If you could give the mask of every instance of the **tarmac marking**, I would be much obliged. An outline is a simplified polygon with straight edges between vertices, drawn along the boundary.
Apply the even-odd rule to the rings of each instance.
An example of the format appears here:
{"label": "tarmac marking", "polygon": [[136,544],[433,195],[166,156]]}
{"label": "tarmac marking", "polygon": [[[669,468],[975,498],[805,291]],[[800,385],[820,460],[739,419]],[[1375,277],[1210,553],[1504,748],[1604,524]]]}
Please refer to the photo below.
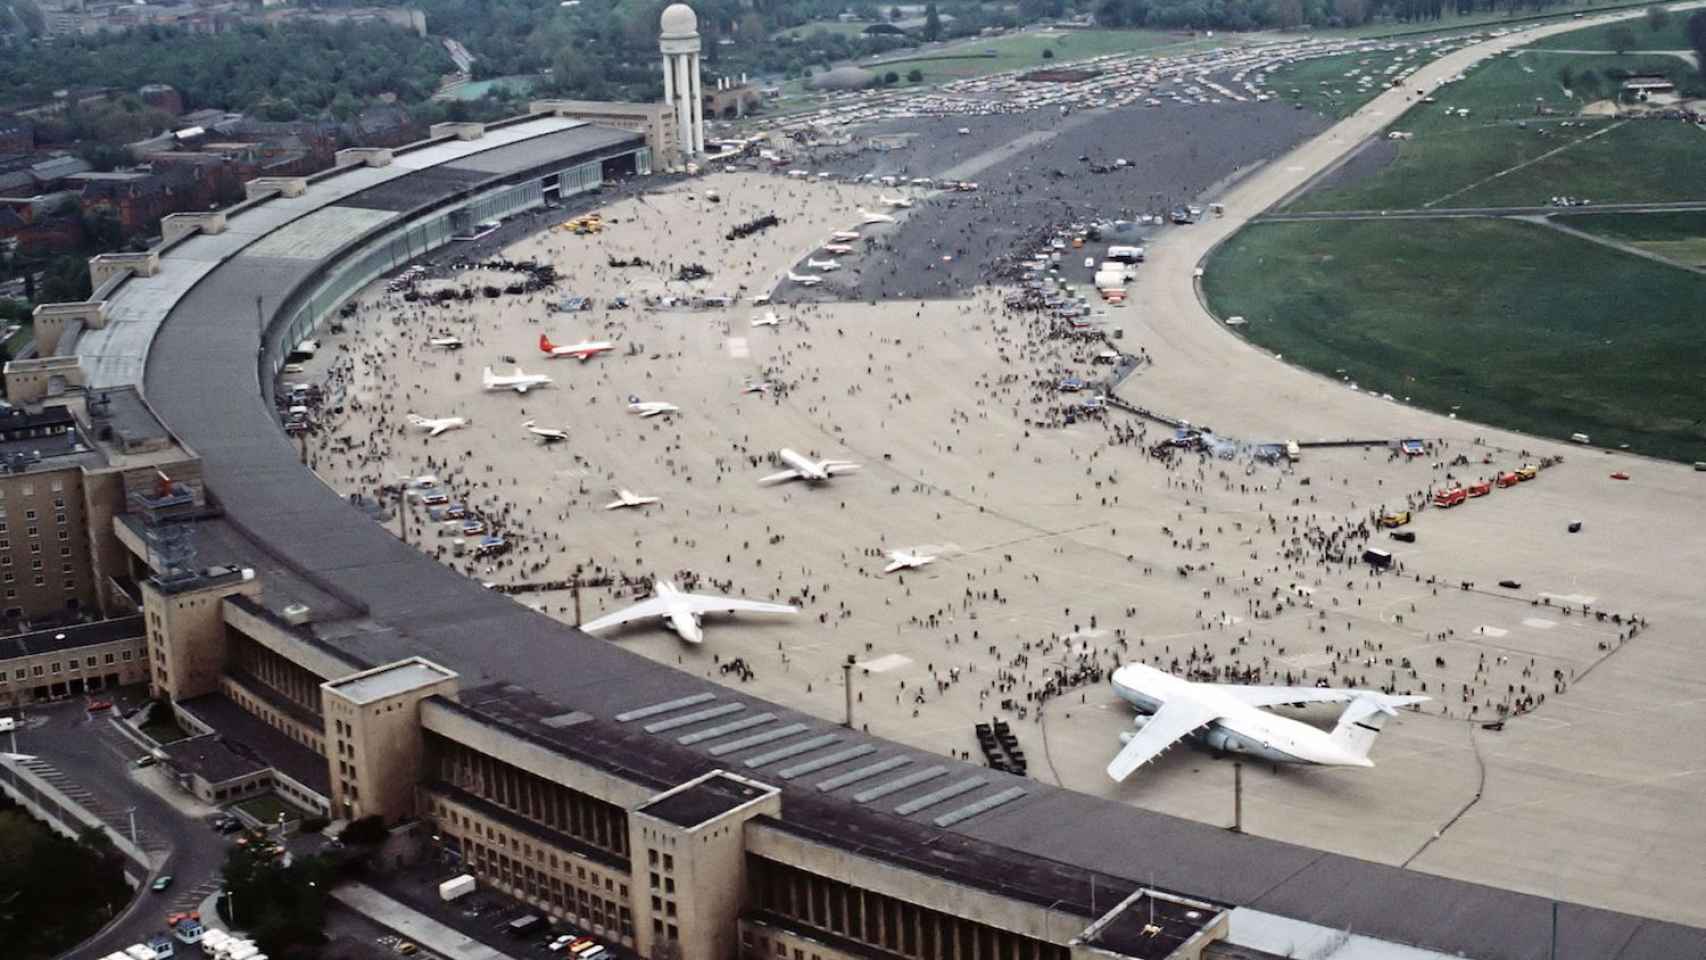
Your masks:
{"label": "tarmac marking", "polygon": [[1555,628],[1557,625],[1556,621],[1540,618],[1531,618],[1522,619],[1522,625],[1535,629],[1548,630]]}
{"label": "tarmac marking", "polygon": [[1484,625],[1476,628],[1475,632],[1476,634],[1493,638],[1502,638],[1508,636],[1510,630],[1491,626]]}
{"label": "tarmac marking", "polygon": [[909,665],[913,662],[912,658],[899,654],[890,654],[876,659],[857,663],[861,668],[870,673],[882,673]]}
{"label": "tarmac marking", "polygon": [[730,337],[727,341],[727,349],[730,356],[735,359],[747,359],[750,355],[750,348],[746,337]]}

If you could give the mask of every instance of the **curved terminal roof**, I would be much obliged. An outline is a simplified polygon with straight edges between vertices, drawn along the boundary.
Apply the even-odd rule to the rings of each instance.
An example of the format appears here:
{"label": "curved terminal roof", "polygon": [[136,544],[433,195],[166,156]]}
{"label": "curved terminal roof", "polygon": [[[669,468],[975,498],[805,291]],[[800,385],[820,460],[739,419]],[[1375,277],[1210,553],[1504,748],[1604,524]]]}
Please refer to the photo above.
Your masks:
{"label": "curved terminal roof", "polygon": [[[315,181],[301,198],[267,200],[240,211],[225,234],[193,237],[163,254],[159,276],[125,282],[111,296],[111,325],[84,334],[77,348],[97,386],[142,380],[152,407],[204,461],[204,477],[230,523],[268,555],[250,564],[289,573],[339,602],[345,613],[314,618],[315,634],[356,661],[377,664],[419,656],[461,672],[482,717],[567,753],[596,742],[613,768],[643,770],[655,781],[682,783],[720,765],[783,787],[784,829],[840,847],[864,850],[948,880],[984,886],[1088,915],[1093,872],[1107,903],[1112,890],[1149,885],[1396,942],[1487,960],[1543,957],[1550,939],[1554,904],[1544,898],[1423,874],[1215,828],[988,770],[857,733],[660,665],[538,614],[432,561],[353,508],[302,465],[269,409],[258,362],[267,323],[293,293],[327,274],[340,254],[363,236],[484,186],[517,180],[566,156],[621,150],[636,136],[543,117],[489,130],[483,140],[444,142],[399,155],[391,167],[350,169]],[[1706,930],[1567,904],[1559,912],[1559,957],[1566,960],[1698,956],[1706,951]],[[742,750],[709,738],[718,728],[752,730]],[[835,756],[861,757],[820,773]]]}

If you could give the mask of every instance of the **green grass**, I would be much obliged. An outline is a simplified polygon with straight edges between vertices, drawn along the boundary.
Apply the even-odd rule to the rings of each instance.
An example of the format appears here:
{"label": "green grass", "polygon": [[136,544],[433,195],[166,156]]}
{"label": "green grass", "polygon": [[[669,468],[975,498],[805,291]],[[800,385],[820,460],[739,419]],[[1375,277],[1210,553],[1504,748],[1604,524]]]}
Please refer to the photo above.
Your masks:
{"label": "green grass", "polygon": [[820,31],[836,36],[857,36],[862,34],[866,27],[872,25],[864,22],[852,23],[843,23],[836,21],[815,21],[778,32],[774,37],[800,40],[805,39]]}
{"label": "green grass", "polygon": [[[1267,80],[1268,89],[1285,102],[1301,103],[1307,108],[1336,119],[1349,115],[1389,87],[1384,69],[1395,63],[1408,63],[1401,58],[1402,51],[1367,51],[1300,61],[1275,71]],[[1359,89],[1356,82],[1358,76],[1345,76],[1352,71],[1374,76],[1377,81],[1365,90]]]}
{"label": "green grass", "polygon": [[[1063,31],[1047,34],[1027,32],[992,38],[971,40],[939,48],[930,48],[904,60],[894,60],[867,68],[880,72],[894,70],[903,76],[915,66],[924,73],[926,83],[948,82],[1012,70],[1059,66],[1100,56],[1142,52],[1167,47],[1186,47],[1196,44],[1237,43],[1236,34],[1209,40],[1195,40],[1184,34],[1145,30],[1097,30],[1093,31]],[[929,59],[960,54],[960,59]],[[1045,59],[1044,50],[1053,50],[1054,57]],[[994,51],[995,56],[984,56],[985,51]]]}
{"label": "green grass", "polygon": [[1622,0],[1610,0],[1610,2],[1590,2],[1556,8],[1543,14],[1521,11],[1521,16],[1512,16],[1510,11],[1481,11],[1458,17],[1449,12],[1439,20],[1408,23],[1393,21],[1380,21],[1353,28],[1335,30],[1325,29],[1312,32],[1316,34],[1334,37],[1414,37],[1445,32],[1483,28],[1497,28],[1509,25],[1518,26],[1570,17],[1578,13],[1590,15],[1643,4],[1631,4]]}
{"label": "green grass", "polygon": [[1245,336],[1289,361],[1331,375],[1337,371],[1366,390],[1388,393],[1439,412],[1457,409],[1461,417],[1561,439],[1582,431],[1601,444],[1626,443],[1639,452],[1686,461],[1706,459],[1706,380],[1699,375],[1700,303],[1706,303],[1706,277],[1637,258],[1538,226],[1506,220],[1255,224],[1216,251],[1205,277],[1207,299],[1218,316],[1246,316]]}
{"label": "green grass", "polygon": [[1706,211],[1686,211],[1643,214],[1586,214],[1553,217],[1556,222],[1589,233],[1626,243],[1682,263],[1706,267]]}
{"label": "green grass", "polygon": [[[1632,121],[1589,141],[1583,138],[1614,123],[1605,118],[1582,118],[1576,114],[1587,102],[1615,92],[1617,82],[1605,76],[1608,70],[1668,73],[1681,82],[1698,83],[1685,63],[1671,58],[1524,54],[1499,57],[1472,70],[1463,81],[1438,88],[1435,104],[1417,104],[1396,121],[1392,128],[1414,133],[1414,139],[1399,143],[1395,160],[1373,176],[1305,194],[1291,205],[1292,210],[1402,209],[1433,205],[1451,206],[1544,204],[1553,195],[1585,196],[1600,202],[1693,199],[1706,195],[1706,185],[1686,171],[1698,170],[1706,155],[1706,133],[1669,121]],[[1560,83],[1560,70],[1569,68],[1576,88],[1570,96]],[[1581,77],[1591,69],[1600,79],[1596,89],[1583,84]],[[1487,179],[1531,160],[1536,163],[1494,180]],[[1574,141],[1584,141],[1548,158],[1538,158]],[[1468,118],[1452,114],[1456,108],[1469,109]],[[1551,116],[1537,116],[1539,106],[1552,111]]]}
{"label": "green grass", "polygon": [[1691,11],[1671,12],[1667,26],[1657,31],[1652,30],[1644,17],[1559,34],[1539,40],[1532,46],[1545,49],[1611,50],[1610,32],[1620,27],[1629,30],[1635,38],[1637,50],[1690,50],[1684,27]]}
{"label": "green grass", "polygon": [[301,819],[308,814],[286,802],[275,794],[265,794],[236,803],[234,806],[253,816],[261,822],[269,826],[275,825],[281,812],[287,822]]}

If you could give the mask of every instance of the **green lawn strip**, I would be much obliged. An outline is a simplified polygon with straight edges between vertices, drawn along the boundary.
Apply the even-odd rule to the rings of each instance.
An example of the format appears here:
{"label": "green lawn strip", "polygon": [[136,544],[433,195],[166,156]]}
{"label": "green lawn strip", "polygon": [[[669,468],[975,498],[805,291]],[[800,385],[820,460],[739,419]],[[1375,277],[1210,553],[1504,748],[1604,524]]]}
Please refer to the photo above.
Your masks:
{"label": "green lawn strip", "polygon": [[1241,334],[1292,362],[1431,409],[1559,439],[1583,431],[1602,444],[1628,443],[1635,451],[1682,460],[1706,459],[1706,382],[1698,376],[1699,304],[1706,301],[1706,278],[1633,257],[1538,226],[1502,220],[1260,224],[1248,228],[1217,251],[1205,274],[1206,293],[1217,316],[1244,315]]}

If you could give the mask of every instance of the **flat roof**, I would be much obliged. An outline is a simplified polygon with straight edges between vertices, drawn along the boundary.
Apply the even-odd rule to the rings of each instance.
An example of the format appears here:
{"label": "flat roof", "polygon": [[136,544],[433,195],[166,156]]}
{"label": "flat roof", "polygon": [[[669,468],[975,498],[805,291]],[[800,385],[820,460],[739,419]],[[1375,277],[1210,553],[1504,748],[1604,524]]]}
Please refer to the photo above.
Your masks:
{"label": "flat roof", "polygon": [[228,740],[220,734],[214,733],[179,740],[164,744],[160,748],[166,755],[169,763],[177,769],[197,776],[211,784],[215,785],[254,775],[271,768],[271,764],[264,761],[250,747]]}
{"label": "flat roof", "polygon": [[452,678],[455,674],[427,661],[417,659],[381,666],[329,684],[330,688],[358,705],[365,705]]}
{"label": "flat roof", "polygon": [[1102,918],[1082,938],[1083,942],[1098,949],[1140,960],[1164,960],[1211,925],[1223,911],[1216,907],[1156,895],[1147,890],[1140,890],[1121,904],[1117,910]]}
{"label": "flat roof", "polygon": [[[686,674],[533,612],[409,547],[327,487],[299,462],[260,394],[254,359],[262,349],[262,331],[230,317],[250,315],[258,296],[273,315],[325,262],[233,256],[243,245],[225,237],[193,237],[161,258],[164,282],[146,289],[153,327],[138,349],[147,356],[146,393],[165,421],[204,457],[204,478],[233,522],[271,555],[317,583],[333,585],[370,628],[327,638],[375,663],[420,655],[468,677],[493,677],[498,683],[460,703],[432,701],[570,755],[579,756],[635,783],[665,789],[728,763],[712,759],[709,744],[683,745],[606,719],[639,705],[702,695],[825,731],[822,720]],[[1091,896],[1127,895],[1141,883],[1220,903],[1237,904],[1366,935],[1479,958],[1527,957],[1546,940],[1553,916],[1553,900],[1411,871],[1251,836],[992,771],[837,727],[843,746],[870,745],[881,755],[989,779],[992,789],[1023,787],[1025,796],[982,815],[936,828],[932,808],[916,820],[892,812],[895,804],[931,790],[931,783],[886,800],[883,805],[851,802],[851,791],[820,791],[804,776],[784,786],[782,828],[1046,905],[1063,899],[1088,910]],[[1706,930],[1572,904],[1561,909],[1560,928],[1570,930],[1570,957],[1681,957],[1706,951]],[[251,240],[325,204],[321,187],[337,183],[342,197],[395,178],[357,170],[314,184],[307,200],[269,200],[233,221]],[[438,145],[397,157],[420,169],[482,143]],[[126,284],[118,291],[115,326],[146,323]],[[538,133],[564,128],[535,120],[488,132],[485,143],[530,128]],[[553,728],[545,721],[578,710],[594,720]],[[141,367],[96,363],[102,379]],[[572,669],[541,670],[539,664],[572,664]],[[540,159],[519,150],[518,165]]]}
{"label": "flat roof", "polygon": [[721,772],[716,772],[697,781],[671,791],[639,808],[640,812],[680,827],[689,829],[725,814],[775,791],[733,777]]}
{"label": "flat roof", "polygon": [[249,713],[223,693],[215,693],[180,701],[178,705],[215,730],[224,741],[322,796],[330,796],[330,776],[326,758]]}
{"label": "flat roof", "polygon": [[122,640],[142,638],[146,631],[143,615],[131,616],[10,636],[0,637],[0,660],[76,649],[82,647]]}

